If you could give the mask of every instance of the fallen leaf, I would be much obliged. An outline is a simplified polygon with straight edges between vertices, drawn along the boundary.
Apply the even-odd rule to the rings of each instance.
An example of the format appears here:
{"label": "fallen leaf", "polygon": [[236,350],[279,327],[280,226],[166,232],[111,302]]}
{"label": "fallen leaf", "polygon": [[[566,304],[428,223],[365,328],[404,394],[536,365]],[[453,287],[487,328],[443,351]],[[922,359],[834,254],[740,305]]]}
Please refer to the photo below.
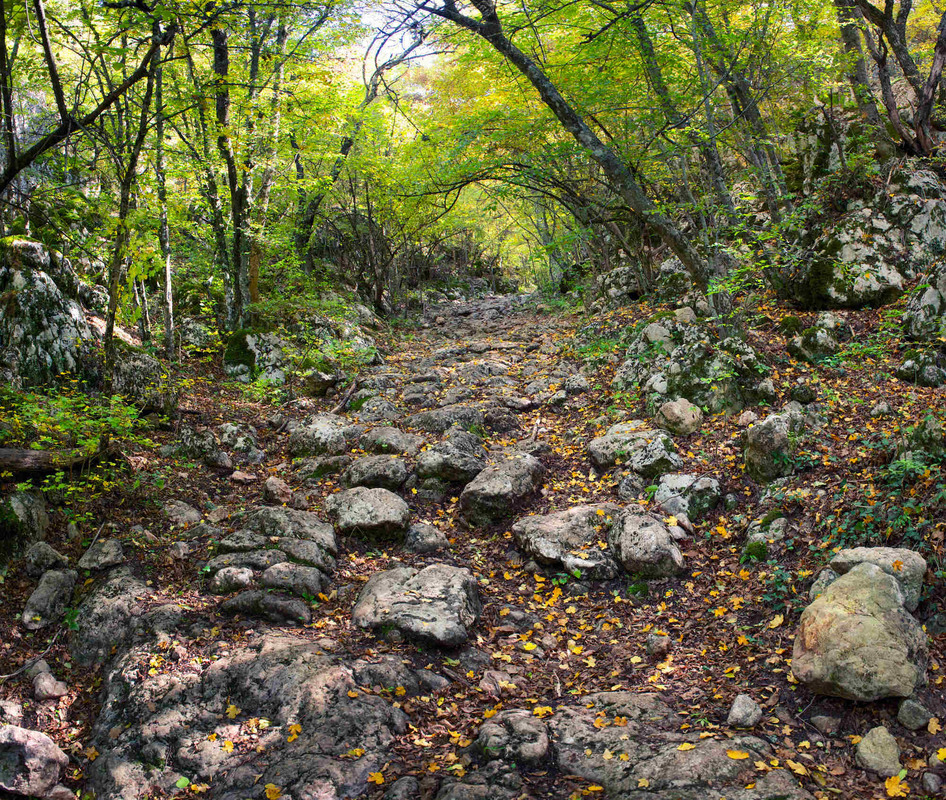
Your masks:
{"label": "fallen leaf", "polygon": [[695,745],[688,742],[683,743],[676,748],[680,751],[686,751],[690,750],[695,749]]}
{"label": "fallen leaf", "polygon": [[265,785],[265,797],[269,800],[279,800],[282,796],[282,792],[281,788],[274,784],[270,783]]}
{"label": "fallen leaf", "polygon": [[778,614],[769,622],[767,627],[770,629],[774,629],[780,626],[784,621],[784,617],[782,614]]}
{"label": "fallen leaf", "polygon": [[384,776],[379,772],[371,772],[368,776],[368,781],[378,785],[382,785],[385,781]]}
{"label": "fallen leaf", "polygon": [[909,786],[901,780],[900,776],[896,775],[886,779],[885,784],[886,793],[888,797],[904,797],[908,795],[909,791]]}
{"label": "fallen leaf", "polygon": [[232,704],[229,704],[226,709],[226,715],[228,718],[233,719],[241,713],[241,709]]}
{"label": "fallen leaf", "polygon": [[749,753],[744,751],[732,750],[727,750],[727,756],[732,759],[737,760],[749,759]]}
{"label": "fallen leaf", "polygon": [[935,735],[942,730],[942,726],[940,723],[938,718],[934,717],[929,720],[927,727],[928,733]]}

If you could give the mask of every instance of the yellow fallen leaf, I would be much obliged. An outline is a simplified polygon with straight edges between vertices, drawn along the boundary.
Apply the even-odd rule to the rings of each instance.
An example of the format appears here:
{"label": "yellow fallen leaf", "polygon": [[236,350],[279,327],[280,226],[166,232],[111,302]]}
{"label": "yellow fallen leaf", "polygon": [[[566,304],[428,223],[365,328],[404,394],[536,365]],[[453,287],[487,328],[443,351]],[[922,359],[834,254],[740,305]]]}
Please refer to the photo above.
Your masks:
{"label": "yellow fallen leaf", "polygon": [[289,735],[287,738],[287,742],[292,742],[296,740],[301,732],[302,728],[300,724],[296,723],[297,724],[291,724],[288,729]]}
{"label": "yellow fallen leaf", "polygon": [[614,756],[610,749],[605,749],[604,753],[602,754],[602,758],[607,761],[608,760],[612,760]]}
{"label": "yellow fallen leaf", "polygon": [[537,648],[537,645],[533,642],[527,642],[523,644],[523,650],[528,651],[529,651],[533,650]]}
{"label": "yellow fallen leaf", "polygon": [[904,797],[908,795],[909,791],[909,786],[901,780],[899,776],[895,775],[886,779],[885,784],[886,793],[888,797]]}
{"label": "yellow fallen leaf", "polygon": [[282,796],[282,792],[281,788],[274,784],[270,783],[265,785],[265,795],[268,800],[279,800]]}
{"label": "yellow fallen leaf", "polygon": [[234,749],[234,743],[230,740],[225,740],[222,745],[223,750],[228,753],[232,753]]}
{"label": "yellow fallen leaf", "polygon": [[727,756],[732,759],[737,760],[749,759],[749,753],[744,751],[732,750],[727,750]]}
{"label": "yellow fallen leaf", "polygon": [[690,750],[695,749],[695,745],[688,742],[683,743],[676,748],[680,751],[686,751]]}
{"label": "yellow fallen leaf", "polygon": [[672,527],[678,525],[678,519],[672,515],[664,518],[663,522],[668,526]]}
{"label": "yellow fallen leaf", "polygon": [[353,690],[348,690],[347,694],[350,698],[354,698],[358,697],[359,693],[357,691]]}
{"label": "yellow fallen leaf", "polygon": [[806,776],[809,774],[807,768],[801,764],[795,761],[786,758],[786,764],[790,767],[791,771],[799,775]]}
{"label": "yellow fallen leaf", "polygon": [[552,708],[549,706],[536,706],[533,710],[533,715],[543,718],[550,715],[554,713]]}
{"label": "yellow fallen leaf", "polygon": [[940,723],[938,718],[934,717],[929,720],[927,729],[930,734],[935,735],[942,730],[942,726]]}
{"label": "yellow fallen leaf", "polygon": [[384,776],[379,772],[371,772],[368,776],[368,781],[378,785],[382,785],[385,781]]}
{"label": "yellow fallen leaf", "polygon": [[226,715],[228,718],[233,719],[241,713],[241,709],[232,704],[229,704],[226,709]]}
{"label": "yellow fallen leaf", "polygon": [[946,746],[938,750],[936,754],[937,759],[942,762],[946,762]]}
{"label": "yellow fallen leaf", "polygon": [[642,778],[638,780],[638,788],[648,788],[650,784],[649,785],[649,780],[645,778]]}
{"label": "yellow fallen leaf", "polygon": [[782,614],[778,614],[769,622],[767,627],[770,629],[774,629],[780,626],[784,621],[784,617]]}

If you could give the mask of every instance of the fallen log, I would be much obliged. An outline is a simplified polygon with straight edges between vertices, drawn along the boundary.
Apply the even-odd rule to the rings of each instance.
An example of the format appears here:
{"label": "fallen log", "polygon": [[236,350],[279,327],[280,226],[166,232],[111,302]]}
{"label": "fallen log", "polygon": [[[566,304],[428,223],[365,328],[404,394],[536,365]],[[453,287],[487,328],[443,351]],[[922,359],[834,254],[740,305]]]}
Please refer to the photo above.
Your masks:
{"label": "fallen log", "polygon": [[14,448],[0,448],[0,473],[8,472],[16,474],[43,474],[60,471],[68,471],[87,466],[97,461],[110,452],[108,447],[90,455],[77,455],[73,453],[61,451],[48,451]]}

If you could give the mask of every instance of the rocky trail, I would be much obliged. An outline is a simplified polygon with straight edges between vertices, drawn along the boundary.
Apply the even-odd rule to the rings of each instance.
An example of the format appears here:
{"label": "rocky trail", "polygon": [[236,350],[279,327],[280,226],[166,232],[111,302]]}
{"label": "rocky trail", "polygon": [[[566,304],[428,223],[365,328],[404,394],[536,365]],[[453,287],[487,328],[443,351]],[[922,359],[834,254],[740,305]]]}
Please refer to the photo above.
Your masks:
{"label": "rocky trail", "polygon": [[[68,536],[35,545],[6,575],[6,595],[25,599],[0,611],[2,672],[0,725],[0,785],[16,794],[65,799],[81,789],[100,799],[181,797],[330,799],[354,797],[447,800],[596,797],[642,800],[937,796],[946,778],[943,584],[904,540],[882,547],[851,547],[823,535],[843,490],[838,463],[859,476],[877,468],[876,452],[860,440],[944,403],[932,388],[895,392],[874,373],[812,370],[795,359],[766,372],[777,325],[751,331],[748,344],[708,340],[701,308],[656,312],[647,306],[586,318],[550,313],[527,297],[501,296],[431,307],[423,324],[392,339],[380,364],[363,371],[351,396],[297,399],[279,408],[246,397],[196,365],[181,424],[162,435],[162,449],[128,456],[139,473],[164,465],[162,486],[134,488],[135,503],[108,507]],[[866,334],[879,318],[868,313],[818,317],[822,337]],[[664,396],[647,406],[632,385]],[[617,338],[634,328],[627,361]],[[731,370],[708,373],[724,357]]]}

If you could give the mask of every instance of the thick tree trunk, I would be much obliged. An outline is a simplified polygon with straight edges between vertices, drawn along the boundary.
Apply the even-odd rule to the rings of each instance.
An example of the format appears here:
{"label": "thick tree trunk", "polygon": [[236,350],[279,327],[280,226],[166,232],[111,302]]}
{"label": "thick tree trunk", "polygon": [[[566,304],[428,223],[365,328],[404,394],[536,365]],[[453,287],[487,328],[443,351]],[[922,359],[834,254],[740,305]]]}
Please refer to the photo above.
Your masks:
{"label": "thick tree trunk", "polygon": [[854,0],[834,0],[837,14],[841,39],[850,61],[848,79],[860,112],[866,121],[876,128],[882,129],[882,122],[875,103],[861,46]]}

